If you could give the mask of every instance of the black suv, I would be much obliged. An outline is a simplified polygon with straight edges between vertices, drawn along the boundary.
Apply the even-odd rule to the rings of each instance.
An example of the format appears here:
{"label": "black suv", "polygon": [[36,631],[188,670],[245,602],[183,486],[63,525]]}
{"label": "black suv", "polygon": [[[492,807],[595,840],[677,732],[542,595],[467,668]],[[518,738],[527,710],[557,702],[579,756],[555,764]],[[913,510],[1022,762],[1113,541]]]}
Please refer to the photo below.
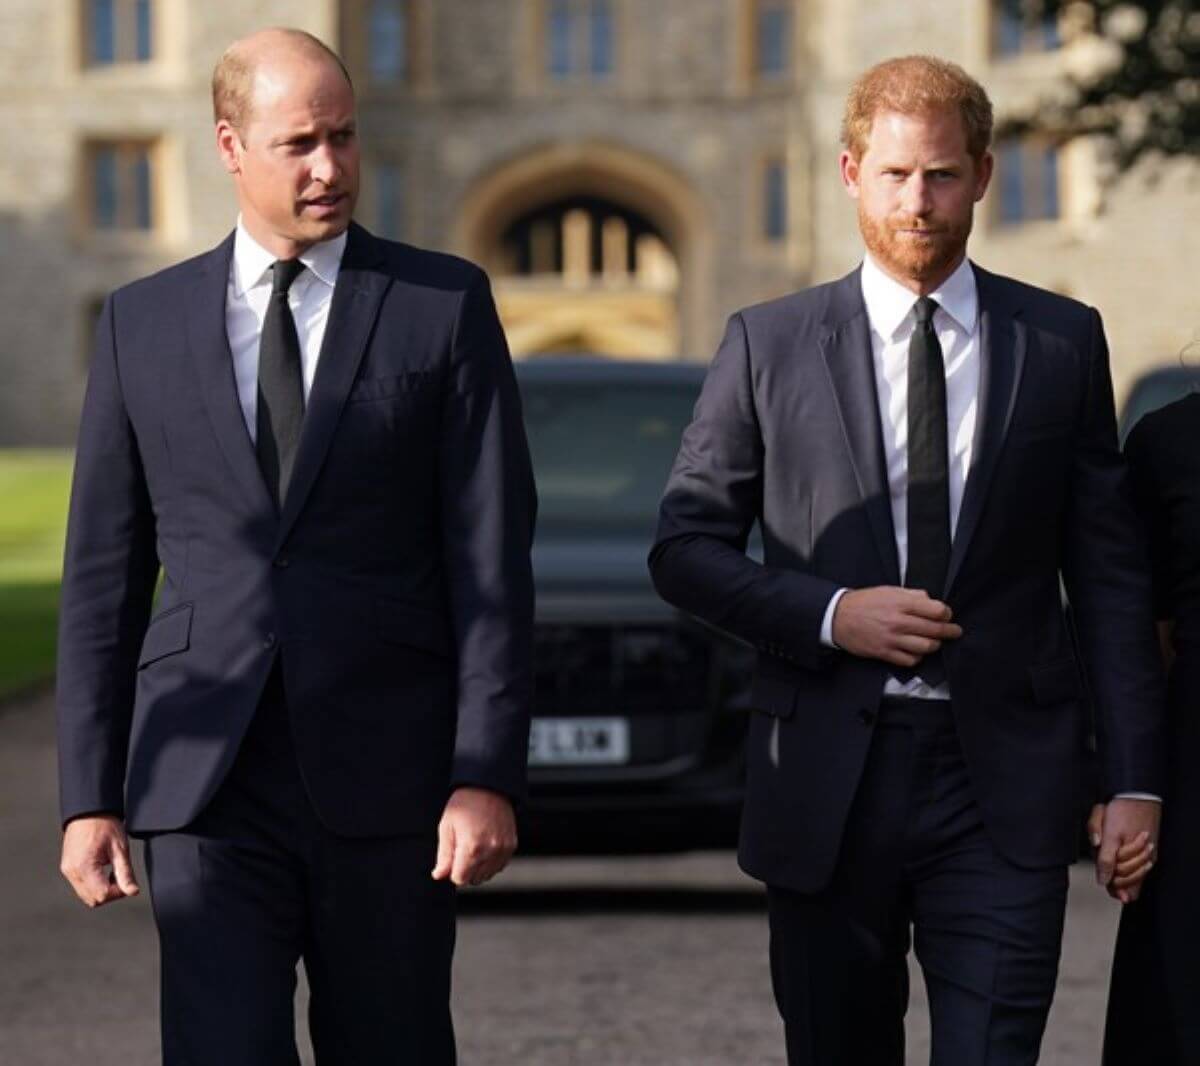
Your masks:
{"label": "black suv", "polygon": [[595,358],[549,357],[516,367],[540,500],[533,560],[537,592],[535,649],[536,691],[529,756],[530,798],[521,813],[522,851],[565,853],[659,851],[734,845],[744,782],[744,747],[752,650],[697,623],[663,603],[652,589],[646,563],[663,488],[704,378],[702,366],[624,362]]}

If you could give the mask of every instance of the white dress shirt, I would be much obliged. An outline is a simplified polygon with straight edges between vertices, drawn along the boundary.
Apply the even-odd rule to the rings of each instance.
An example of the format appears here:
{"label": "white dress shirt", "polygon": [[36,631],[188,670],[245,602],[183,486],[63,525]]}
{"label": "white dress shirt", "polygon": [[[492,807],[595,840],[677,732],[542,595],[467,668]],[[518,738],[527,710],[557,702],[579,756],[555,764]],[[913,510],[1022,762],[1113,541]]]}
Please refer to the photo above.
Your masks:
{"label": "white dress shirt", "polygon": [[[907,566],[907,479],[908,347],[915,326],[914,305],[918,297],[884,272],[868,254],[861,270],[861,285],[868,318],[898,561],[902,582]],[[977,420],[980,377],[980,346],[978,300],[975,275],[966,258],[930,297],[938,304],[933,320],[945,363],[949,467],[948,471],[951,538],[956,529],[972,453]],[[884,688],[885,694],[923,698],[950,699],[949,685],[930,686],[915,676],[906,683],[890,677]],[[832,624],[837,604],[846,590],[842,589],[831,599],[822,624],[821,641],[833,647]]]}
{"label": "white dress shirt", "polygon": [[[272,266],[277,258],[250,236],[239,217],[227,285],[226,326],[240,405],[251,440],[256,441],[256,432],[259,350],[263,322],[272,290]],[[300,344],[304,398],[307,402],[315,374],[347,235],[343,233],[334,239],[314,245],[299,257],[306,268],[292,284],[288,297]]]}

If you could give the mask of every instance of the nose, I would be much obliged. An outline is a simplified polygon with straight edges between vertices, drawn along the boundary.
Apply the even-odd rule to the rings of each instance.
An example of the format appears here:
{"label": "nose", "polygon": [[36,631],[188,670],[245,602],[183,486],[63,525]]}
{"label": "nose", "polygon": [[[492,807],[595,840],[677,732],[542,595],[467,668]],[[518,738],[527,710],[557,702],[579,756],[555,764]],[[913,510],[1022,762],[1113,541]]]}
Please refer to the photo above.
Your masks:
{"label": "nose", "polygon": [[914,171],[905,184],[903,206],[907,213],[915,217],[923,217],[929,214],[932,208],[931,184],[920,171]]}
{"label": "nose", "polygon": [[326,141],[317,146],[312,155],[310,161],[311,176],[313,180],[328,186],[334,185],[340,175],[340,168],[333,147]]}

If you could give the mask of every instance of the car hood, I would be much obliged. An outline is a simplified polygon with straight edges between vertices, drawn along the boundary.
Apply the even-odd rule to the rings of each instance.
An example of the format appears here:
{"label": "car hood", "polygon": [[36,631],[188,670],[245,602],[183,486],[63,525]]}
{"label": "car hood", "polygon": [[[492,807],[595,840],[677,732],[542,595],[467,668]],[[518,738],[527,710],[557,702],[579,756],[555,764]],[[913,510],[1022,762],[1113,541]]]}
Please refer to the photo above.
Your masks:
{"label": "car hood", "polygon": [[538,622],[594,622],[623,623],[666,621],[678,617],[678,612],[659,598],[652,585],[647,567],[647,556],[652,542],[646,535],[559,535],[539,533],[532,554],[537,600],[536,618]]}

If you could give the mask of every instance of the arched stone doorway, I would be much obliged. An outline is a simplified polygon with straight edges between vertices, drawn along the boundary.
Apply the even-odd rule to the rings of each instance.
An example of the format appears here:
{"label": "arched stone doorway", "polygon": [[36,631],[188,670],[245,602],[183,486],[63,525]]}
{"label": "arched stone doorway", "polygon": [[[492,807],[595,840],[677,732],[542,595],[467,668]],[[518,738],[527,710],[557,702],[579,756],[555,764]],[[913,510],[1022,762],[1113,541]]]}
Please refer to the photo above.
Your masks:
{"label": "arched stone doorway", "polygon": [[579,145],[559,145],[528,153],[497,168],[476,182],[459,210],[455,246],[488,269],[514,355],[583,350],[632,358],[675,359],[688,352],[706,266],[708,244],[705,217],[697,196],[682,178],[658,161],[610,144],[591,143]]}

